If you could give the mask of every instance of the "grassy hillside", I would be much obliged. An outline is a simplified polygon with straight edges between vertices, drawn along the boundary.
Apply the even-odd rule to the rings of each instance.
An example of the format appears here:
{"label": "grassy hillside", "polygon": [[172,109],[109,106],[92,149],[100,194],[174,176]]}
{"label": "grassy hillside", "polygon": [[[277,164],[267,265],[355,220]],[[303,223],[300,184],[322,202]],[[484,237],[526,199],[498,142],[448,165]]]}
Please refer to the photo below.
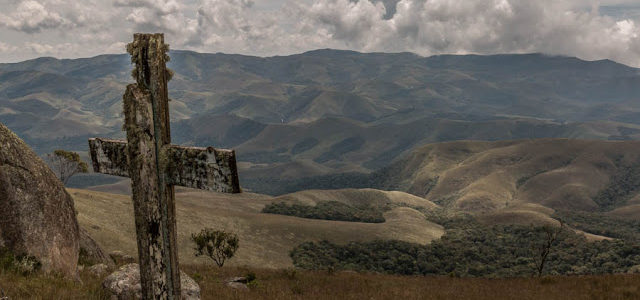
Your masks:
{"label": "grassy hillside", "polygon": [[555,210],[591,212],[599,214],[636,220],[640,212],[640,156],[637,151],[640,144],[634,141],[613,141],[554,139],[488,141],[463,141],[429,144],[420,147],[401,158],[394,161],[387,167],[369,174],[357,173],[330,174],[285,180],[275,179],[259,182],[261,186],[274,194],[280,194],[301,191],[278,199],[308,203],[331,200],[330,196],[310,201],[304,197],[304,189],[317,189],[370,188],[406,191],[440,206],[444,211],[473,213],[484,224],[552,224],[556,222],[551,218]]}
{"label": "grassy hillside", "polygon": [[[204,258],[194,258],[193,246],[189,239],[191,233],[199,232],[204,226],[236,232],[240,239],[240,247],[236,255],[229,263],[238,266],[247,265],[274,268],[292,267],[289,251],[302,242],[327,240],[337,243],[345,243],[351,241],[369,241],[377,239],[394,239],[423,244],[439,237],[444,233],[442,226],[427,221],[423,213],[409,207],[397,207],[383,214],[387,222],[377,224],[304,219],[295,217],[260,213],[263,207],[274,200],[272,197],[249,193],[237,194],[222,194],[182,189],[176,193],[177,203],[178,240],[180,261],[187,263],[208,263]],[[136,251],[133,206],[129,196],[112,194],[85,190],[69,189],[74,199],[80,225],[88,231],[107,251],[120,250],[135,257]],[[386,201],[391,198],[395,201],[415,202],[417,197],[402,193],[389,193],[373,191],[364,191],[370,195],[373,201]],[[336,192],[334,199],[341,201],[352,201]],[[307,191],[306,196],[314,193]]]}
{"label": "grassy hillside", "polygon": [[315,205],[320,202],[327,201],[338,201],[353,206],[369,206],[380,207],[392,204],[412,206],[413,207],[421,207],[430,210],[438,206],[423,198],[402,192],[396,191],[384,191],[372,189],[341,189],[339,190],[306,190],[273,198],[273,202],[277,202],[298,203],[306,205]]}
{"label": "grassy hillside", "polygon": [[[496,120],[470,121],[422,117],[418,119],[399,124],[389,123],[364,123],[341,118],[329,118],[303,124],[274,124],[266,126],[258,133],[235,147],[238,152],[238,159],[253,164],[247,171],[247,179],[263,177],[263,173],[278,169],[284,170],[288,169],[305,170],[289,172],[280,176],[282,178],[296,178],[302,175],[306,176],[340,172],[369,172],[386,166],[395,158],[427,143],[461,140],[505,140],[533,138],[622,139],[640,139],[640,126],[610,122],[570,123],[566,124],[556,122],[515,117]],[[194,132],[195,137],[191,140],[196,144],[224,144],[223,140],[216,141],[203,139],[199,134],[199,127],[193,126],[187,131]]]}
{"label": "grassy hillside", "polygon": [[357,222],[378,223],[385,222],[384,214],[398,207],[407,207],[425,212],[434,210],[438,206],[424,199],[402,192],[394,191],[390,192],[371,189],[342,189],[340,190],[311,190],[298,192],[277,197],[269,204],[263,208],[262,212],[276,214],[288,215],[316,219],[348,221]]}
{"label": "grassy hillside", "polygon": [[640,156],[637,151],[640,142],[553,139],[488,142],[469,141],[432,144],[418,148],[405,158],[396,162],[394,166],[377,175],[385,176],[410,193],[421,196],[444,207],[471,212],[488,212],[500,210],[524,210],[541,211],[530,207],[542,206],[556,209],[565,209],[589,211],[609,210],[628,205],[636,204],[636,197],[640,191],[640,185],[635,178]]}

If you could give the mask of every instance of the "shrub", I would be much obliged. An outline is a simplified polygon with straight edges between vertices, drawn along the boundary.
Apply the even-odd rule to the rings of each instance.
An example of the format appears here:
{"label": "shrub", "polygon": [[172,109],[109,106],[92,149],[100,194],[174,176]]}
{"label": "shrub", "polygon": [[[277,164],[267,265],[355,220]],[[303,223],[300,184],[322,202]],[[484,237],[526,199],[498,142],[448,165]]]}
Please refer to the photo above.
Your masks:
{"label": "shrub", "polygon": [[0,270],[12,272],[21,274],[25,276],[38,272],[41,268],[41,262],[34,256],[24,254],[20,255],[14,255],[12,252],[5,248],[0,247]]}
{"label": "shrub", "polygon": [[211,258],[219,267],[223,266],[226,260],[233,257],[239,246],[239,240],[236,234],[223,231],[219,231],[208,228],[204,228],[200,233],[191,235],[191,239],[197,246],[193,249],[196,251],[195,256],[205,255]]}

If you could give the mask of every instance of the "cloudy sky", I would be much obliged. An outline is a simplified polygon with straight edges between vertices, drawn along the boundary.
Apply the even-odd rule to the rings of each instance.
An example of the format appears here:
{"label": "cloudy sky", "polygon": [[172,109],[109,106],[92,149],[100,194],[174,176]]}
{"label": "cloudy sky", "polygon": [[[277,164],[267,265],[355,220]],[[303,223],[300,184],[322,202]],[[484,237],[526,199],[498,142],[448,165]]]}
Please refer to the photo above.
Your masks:
{"label": "cloudy sky", "polygon": [[0,62],[13,62],[43,56],[66,58],[86,57],[107,53],[124,53],[124,45],[131,40],[133,32],[164,32],[172,49],[187,49],[202,52],[221,52],[265,56],[293,54],[320,48],[350,49],[365,52],[392,52],[409,51],[425,56],[444,53],[462,54],[525,53],[535,52],[574,56],[589,60],[610,59],[640,68],[640,0],[364,0],[60,0],[0,0]]}

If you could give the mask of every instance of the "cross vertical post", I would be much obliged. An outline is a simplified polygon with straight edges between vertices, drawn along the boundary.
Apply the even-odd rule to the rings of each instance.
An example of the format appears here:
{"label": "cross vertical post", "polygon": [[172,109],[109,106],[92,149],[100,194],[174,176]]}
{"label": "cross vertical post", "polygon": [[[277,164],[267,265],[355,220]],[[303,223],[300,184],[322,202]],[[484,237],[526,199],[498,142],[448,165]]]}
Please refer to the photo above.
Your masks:
{"label": "cross vertical post", "polygon": [[124,127],[128,141],[96,138],[88,139],[93,168],[95,172],[131,178],[142,292],[143,299],[179,299],[181,295],[176,238],[175,196],[174,185],[227,193],[241,193],[235,156],[235,151],[210,147],[188,147],[171,145],[167,83],[172,73],[166,68],[168,45],[164,44],[163,34],[135,34],[133,42],[127,45],[127,50],[131,55],[131,61],[136,65],[131,74],[137,83],[128,85],[123,96],[125,121]]}
{"label": "cross vertical post", "polygon": [[128,143],[129,172],[132,182],[132,195],[134,206],[142,291],[143,299],[179,299],[181,294],[176,240],[175,199],[173,186],[167,178],[167,158],[164,150],[170,143],[170,121],[168,111],[168,95],[167,84],[169,73],[166,67],[168,45],[164,44],[163,34],[135,34],[133,42],[127,45],[127,49],[135,66],[132,75],[137,83],[128,85],[123,97],[124,103],[125,125]]}

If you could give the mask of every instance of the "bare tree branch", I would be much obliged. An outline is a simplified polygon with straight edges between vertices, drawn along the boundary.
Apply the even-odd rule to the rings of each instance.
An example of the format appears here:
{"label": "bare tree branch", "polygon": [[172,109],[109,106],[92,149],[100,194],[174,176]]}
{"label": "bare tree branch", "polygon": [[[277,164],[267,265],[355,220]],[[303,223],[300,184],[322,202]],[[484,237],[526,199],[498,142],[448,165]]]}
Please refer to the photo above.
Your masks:
{"label": "bare tree branch", "polygon": [[536,267],[537,276],[541,277],[546,262],[549,254],[551,251],[555,241],[556,241],[559,233],[561,233],[564,228],[564,223],[561,219],[559,227],[548,225],[543,226],[542,229],[544,234],[542,243],[538,245],[532,245],[532,250],[534,254],[534,260]]}

